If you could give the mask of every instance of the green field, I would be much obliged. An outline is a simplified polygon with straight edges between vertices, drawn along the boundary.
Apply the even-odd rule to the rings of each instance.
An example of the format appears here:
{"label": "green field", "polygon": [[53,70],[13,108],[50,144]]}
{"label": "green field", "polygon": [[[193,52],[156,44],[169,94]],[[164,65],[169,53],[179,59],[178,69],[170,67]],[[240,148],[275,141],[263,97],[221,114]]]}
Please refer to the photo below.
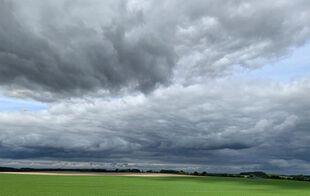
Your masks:
{"label": "green field", "polygon": [[256,180],[236,178],[206,177],[132,177],[110,176],[55,176],[33,175],[0,174],[0,196],[183,196],[205,195],[208,196],[266,196],[270,195],[289,196],[299,195],[302,196],[310,196],[310,182],[305,182],[278,180]]}

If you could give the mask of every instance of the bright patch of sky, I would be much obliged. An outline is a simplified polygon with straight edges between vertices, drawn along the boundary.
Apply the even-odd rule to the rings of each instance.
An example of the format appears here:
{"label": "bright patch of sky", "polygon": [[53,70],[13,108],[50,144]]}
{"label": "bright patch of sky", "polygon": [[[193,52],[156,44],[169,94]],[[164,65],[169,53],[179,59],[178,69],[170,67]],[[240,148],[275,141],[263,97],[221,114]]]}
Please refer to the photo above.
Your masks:
{"label": "bright patch of sky", "polygon": [[267,65],[257,69],[249,69],[245,70],[238,67],[235,71],[234,77],[237,77],[243,79],[260,79],[271,80],[281,82],[285,82],[297,79],[308,77],[310,76],[310,43],[298,48],[293,48],[286,57],[282,58],[271,63]]}
{"label": "bright patch of sky", "polygon": [[0,112],[6,112],[25,111],[37,111],[42,110],[47,108],[47,104],[45,104],[40,102],[27,100],[23,100],[19,99],[11,98],[0,96]]}

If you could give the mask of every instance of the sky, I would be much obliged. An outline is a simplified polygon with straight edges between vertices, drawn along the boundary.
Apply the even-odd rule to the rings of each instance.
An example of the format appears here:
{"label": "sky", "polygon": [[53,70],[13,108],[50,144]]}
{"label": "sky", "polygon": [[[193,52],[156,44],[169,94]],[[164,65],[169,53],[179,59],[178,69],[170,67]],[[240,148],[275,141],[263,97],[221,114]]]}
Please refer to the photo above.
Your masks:
{"label": "sky", "polygon": [[168,0],[91,0],[87,1],[79,0],[0,0],[0,166],[20,167],[85,168],[109,168],[172,169],[192,171],[222,172],[261,171],[290,174],[310,174],[310,2],[306,0],[247,1],[243,0]]}

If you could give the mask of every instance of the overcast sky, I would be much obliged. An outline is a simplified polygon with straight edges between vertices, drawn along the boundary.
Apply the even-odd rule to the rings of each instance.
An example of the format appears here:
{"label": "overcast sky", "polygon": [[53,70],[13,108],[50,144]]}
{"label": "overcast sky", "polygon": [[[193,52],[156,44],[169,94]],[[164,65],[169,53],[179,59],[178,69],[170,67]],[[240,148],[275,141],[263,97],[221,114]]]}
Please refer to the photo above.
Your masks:
{"label": "overcast sky", "polygon": [[0,0],[0,166],[27,167],[96,167],[105,168],[126,167],[146,169],[156,169],[167,168],[216,172],[236,172],[254,170],[282,173],[310,173],[310,0],[262,0],[258,1],[238,0],[104,0]]}

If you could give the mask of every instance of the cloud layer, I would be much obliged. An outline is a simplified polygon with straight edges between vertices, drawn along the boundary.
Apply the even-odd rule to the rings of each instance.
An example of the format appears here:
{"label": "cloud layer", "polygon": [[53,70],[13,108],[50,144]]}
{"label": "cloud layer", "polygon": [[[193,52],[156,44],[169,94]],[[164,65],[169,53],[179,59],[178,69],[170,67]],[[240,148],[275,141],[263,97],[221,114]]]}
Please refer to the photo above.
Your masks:
{"label": "cloud layer", "polygon": [[0,39],[1,43],[0,54],[0,85],[7,89],[9,95],[24,97],[30,97],[40,100],[51,101],[67,97],[81,96],[86,93],[102,91],[111,92],[118,92],[122,90],[138,91],[147,93],[162,85],[166,86],[172,83],[192,84],[198,81],[229,74],[233,66],[239,65],[250,68],[258,67],[285,54],[289,48],[301,45],[307,41],[310,35],[309,12],[310,4],[306,1],[276,1],[272,4],[268,1],[251,2],[245,1],[228,1],[224,4],[220,1],[141,1],[137,0],[127,1],[104,1],[93,0],[86,3],[82,1],[48,1],[43,3],[39,1],[13,1],[1,0]]}
{"label": "cloud layer", "polygon": [[234,165],[249,167],[254,164],[257,169],[266,169],[281,162],[276,160],[296,160],[310,162],[308,155],[310,138],[308,137],[309,117],[309,81],[302,81],[291,84],[282,85],[274,83],[247,84],[224,80],[216,83],[216,87],[212,85],[196,85],[188,87],[176,86],[156,90],[153,94],[146,97],[142,94],[110,100],[95,99],[91,102],[83,100],[77,100],[69,104],[65,102],[53,105],[46,111],[37,112],[1,113],[0,157],[11,159],[21,158],[30,159],[45,159],[75,161],[90,161],[108,163],[138,163],[145,162],[167,164],[186,164],[209,165],[227,166],[227,170]]}
{"label": "cloud layer", "polygon": [[310,173],[309,145],[310,87],[310,76],[282,83],[264,80],[241,79],[236,77],[238,70],[253,70],[278,61],[295,49],[307,43],[310,37],[310,2],[305,0],[288,1],[248,1],[238,0],[220,1],[196,0],[147,1],[137,0],[123,1],[119,0],[63,1],[30,1],[0,0],[0,93],[9,96],[49,103],[48,108],[40,111],[0,112],[0,164],[25,166],[29,165],[40,166],[49,165],[69,167],[88,167],[89,161],[97,167],[115,167],[122,166],[148,168],[179,168],[221,171],[261,170],[293,173],[297,172]]}

